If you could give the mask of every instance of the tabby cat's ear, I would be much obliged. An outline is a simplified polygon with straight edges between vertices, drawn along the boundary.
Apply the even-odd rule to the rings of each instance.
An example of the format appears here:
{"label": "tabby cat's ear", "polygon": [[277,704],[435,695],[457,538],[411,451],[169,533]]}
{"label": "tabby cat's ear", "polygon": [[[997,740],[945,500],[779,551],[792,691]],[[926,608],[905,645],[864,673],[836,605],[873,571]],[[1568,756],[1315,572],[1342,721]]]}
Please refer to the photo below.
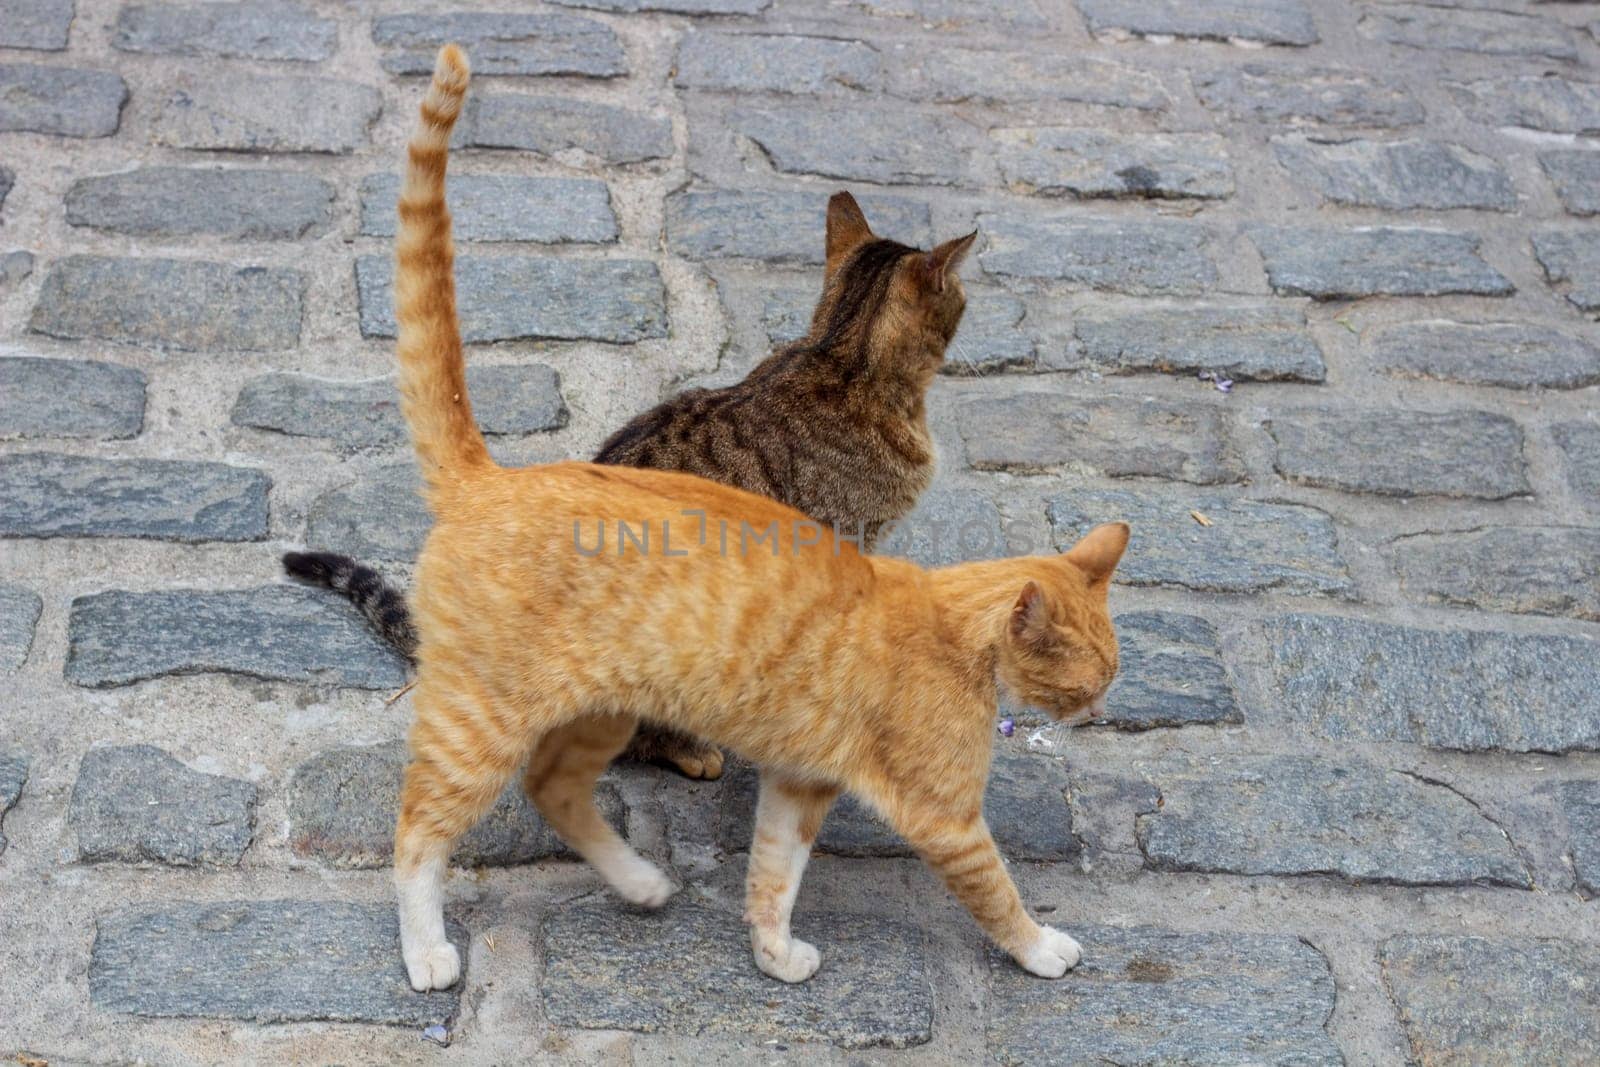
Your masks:
{"label": "tabby cat's ear", "polygon": [[1012,610],[1009,623],[1012,636],[1020,642],[1028,643],[1041,641],[1049,634],[1052,623],[1046,595],[1038,583],[1030,580],[1023,588]]}
{"label": "tabby cat's ear", "polygon": [[1107,583],[1123,555],[1129,542],[1131,527],[1125,522],[1114,522],[1097,526],[1064,554],[1064,558],[1071,562],[1088,577],[1091,584],[1102,584]]}
{"label": "tabby cat's ear", "polygon": [[967,235],[943,243],[924,255],[924,266],[929,287],[936,292],[942,292],[946,286],[948,278],[957,270],[975,241],[978,234],[976,230]]}
{"label": "tabby cat's ear", "polygon": [[826,257],[825,276],[832,276],[853,251],[874,237],[865,217],[854,197],[848,192],[842,191],[833,195],[829,200],[826,219]]}

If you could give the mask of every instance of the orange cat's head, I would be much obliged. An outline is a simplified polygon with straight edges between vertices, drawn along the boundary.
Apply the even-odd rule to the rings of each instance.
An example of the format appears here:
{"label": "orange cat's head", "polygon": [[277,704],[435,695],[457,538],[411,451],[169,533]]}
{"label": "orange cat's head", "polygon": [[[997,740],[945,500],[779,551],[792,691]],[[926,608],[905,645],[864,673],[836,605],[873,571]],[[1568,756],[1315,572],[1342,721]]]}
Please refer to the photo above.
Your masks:
{"label": "orange cat's head", "polygon": [[1010,614],[1001,644],[997,668],[1000,680],[1019,702],[1043,711],[1071,725],[1081,725],[1103,715],[1105,695],[1118,671],[1118,644],[1109,613],[1108,592],[1112,575],[1128,544],[1130,527],[1121,522],[1097,526],[1065,553],[1041,567],[1037,576],[1023,587]]}

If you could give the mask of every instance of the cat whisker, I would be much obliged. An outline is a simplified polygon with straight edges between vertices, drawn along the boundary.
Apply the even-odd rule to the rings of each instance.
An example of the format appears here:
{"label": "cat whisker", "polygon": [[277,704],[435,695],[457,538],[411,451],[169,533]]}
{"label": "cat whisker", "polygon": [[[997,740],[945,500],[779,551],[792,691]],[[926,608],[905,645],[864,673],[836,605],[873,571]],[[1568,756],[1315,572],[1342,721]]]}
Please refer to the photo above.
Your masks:
{"label": "cat whisker", "polygon": [[951,345],[955,350],[957,355],[971,368],[971,372],[974,377],[981,378],[985,376],[981,363],[971,358],[965,351],[958,337],[951,339]]}

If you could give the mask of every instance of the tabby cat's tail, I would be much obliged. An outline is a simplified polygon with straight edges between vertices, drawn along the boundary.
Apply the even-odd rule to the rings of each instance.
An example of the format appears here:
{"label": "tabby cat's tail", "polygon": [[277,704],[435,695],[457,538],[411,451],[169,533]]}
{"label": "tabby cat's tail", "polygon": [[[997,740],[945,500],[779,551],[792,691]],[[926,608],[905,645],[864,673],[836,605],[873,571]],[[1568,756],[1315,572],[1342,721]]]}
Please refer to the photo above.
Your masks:
{"label": "tabby cat's tail", "polygon": [[418,641],[403,592],[390,584],[375,570],[347,556],[325,552],[287,552],[282,557],[284,569],[292,576],[308,583],[322,586],[342,594],[361,612],[379,635],[409,659],[414,660]]}
{"label": "tabby cat's tail", "polygon": [[444,197],[449,138],[463,104],[469,78],[467,60],[458,46],[446,45],[439,51],[431,85],[421,105],[419,123],[408,146],[408,160],[399,197],[394,286],[402,410],[408,423],[430,499],[455,485],[471,468],[491,465],[484,440],[475,422],[466,390],[462,349],[455,299],[451,221]]}

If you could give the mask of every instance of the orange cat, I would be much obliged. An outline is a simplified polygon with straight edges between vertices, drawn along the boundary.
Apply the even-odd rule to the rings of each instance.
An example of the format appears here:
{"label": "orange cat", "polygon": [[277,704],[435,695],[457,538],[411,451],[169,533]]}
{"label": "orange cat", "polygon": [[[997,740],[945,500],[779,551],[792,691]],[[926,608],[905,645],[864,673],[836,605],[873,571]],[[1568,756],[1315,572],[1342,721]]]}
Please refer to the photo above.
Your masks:
{"label": "orange cat", "polygon": [[642,719],[722,743],[763,768],[745,914],[758,968],[782,981],[803,981],[819,967],[818,952],[790,933],[790,913],[811,844],[835,796],[847,789],[880,813],[933,866],[990,937],[1033,974],[1058,978],[1080,959],[1076,941],[1029,918],[981,816],[999,681],[1021,700],[1074,724],[1098,715],[1117,668],[1117,644],[1107,609],[1108,585],[1129,536],[1124,523],[1099,527],[1063,556],[992,561],[928,571],[902,560],[869,557],[784,504],[688,475],[577,463],[508,470],[491,462],[468,403],[454,297],[450,223],[443,196],[448,142],[469,78],[463,55],[444,47],[412,142],[399,209],[396,286],[401,392],[436,522],[418,562],[414,603],[420,641],[415,713],[394,850],[403,953],[411,984],[420,990],[450,986],[460,970],[442,923],[441,880],[453,843],[483,815],[520,767],[527,793],[553,829],[631,903],[659,907],[675,887],[607,825],[593,802],[594,783]]}

